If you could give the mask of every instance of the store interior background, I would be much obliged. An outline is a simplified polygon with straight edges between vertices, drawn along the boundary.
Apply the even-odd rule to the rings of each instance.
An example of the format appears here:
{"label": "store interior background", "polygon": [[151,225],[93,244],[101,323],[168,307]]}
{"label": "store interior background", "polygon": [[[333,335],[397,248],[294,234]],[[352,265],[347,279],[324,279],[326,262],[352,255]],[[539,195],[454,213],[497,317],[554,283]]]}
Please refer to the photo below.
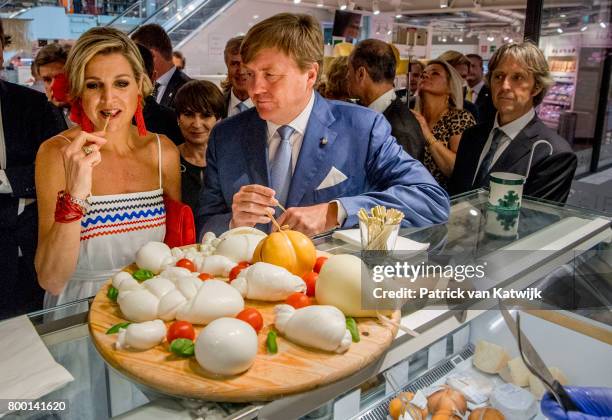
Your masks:
{"label": "store interior background", "polygon": [[192,77],[221,82],[226,71],[222,51],[229,38],[246,32],[256,22],[283,11],[312,14],[322,23],[326,40],[326,56],[332,57],[335,43],[343,40],[331,36],[336,9],[362,14],[360,39],[377,38],[394,44],[399,51],[402,62],[398,70],[397,88],[405,86],[407,59],[431,59],[448,50],[480,54],[484,59],[485,67],[495,49],[507,42],[519,41],[526,37],[537,42],[548,60],[555,83],[537,112],[544,121],[569,141],[578,156],[579,165],[568,203],[596,210],[612,212],[612,85],[609,80],[612,64],[612,0],[427,0],[169,0],[0,0],[0,15],[12,42],[4,54],[5,66],[18,54],[21,58],[19,65],[3,71],[2,77],[10,81],[25,82],[30,78],[30,62],[38,47],[48,42],[74,40],[91,26],[110,25],[129,32],[144,23],[159,23],[168,31],[176,49],[184,53],[187,59],[186,72]]}

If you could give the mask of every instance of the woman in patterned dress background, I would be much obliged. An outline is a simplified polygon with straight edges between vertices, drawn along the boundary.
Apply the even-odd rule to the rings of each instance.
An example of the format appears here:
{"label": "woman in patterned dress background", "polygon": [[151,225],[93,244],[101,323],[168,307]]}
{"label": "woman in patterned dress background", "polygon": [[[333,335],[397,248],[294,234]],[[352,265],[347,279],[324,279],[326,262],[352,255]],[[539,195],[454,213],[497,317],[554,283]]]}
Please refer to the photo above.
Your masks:
{"label": "woman in patterned dress background", "polygon": [[456,154],[463,131],[476,124],[473,115],[463,108],[463,95],[461,78],[455,69],[443,60],[430,60],[424,70],[419,81],[414,113],[420,125],[427,142],[424,159],[424,164],[442,187],[446,188],[448,179],[452,173],[454,166]]}

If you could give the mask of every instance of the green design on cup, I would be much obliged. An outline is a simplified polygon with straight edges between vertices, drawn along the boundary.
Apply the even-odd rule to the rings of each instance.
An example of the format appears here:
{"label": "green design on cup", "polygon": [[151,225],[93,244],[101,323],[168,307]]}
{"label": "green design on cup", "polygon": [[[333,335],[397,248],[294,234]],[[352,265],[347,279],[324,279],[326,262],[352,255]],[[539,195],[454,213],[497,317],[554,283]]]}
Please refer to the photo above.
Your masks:
{"label": "green design on cup", "polygon": [[509,209],[514,210],[519,208],[519,202],[520,198],[515,191],[511,190],[506,193],[503,198],[498,199],[498,208],[505,209]]}
{"label": "green design on cup", "polygon": [[497,212],[497,216],[496,218],[500,223],[504,230],[505,231],[510,231],[515,225],[517,221],[519,212]]}

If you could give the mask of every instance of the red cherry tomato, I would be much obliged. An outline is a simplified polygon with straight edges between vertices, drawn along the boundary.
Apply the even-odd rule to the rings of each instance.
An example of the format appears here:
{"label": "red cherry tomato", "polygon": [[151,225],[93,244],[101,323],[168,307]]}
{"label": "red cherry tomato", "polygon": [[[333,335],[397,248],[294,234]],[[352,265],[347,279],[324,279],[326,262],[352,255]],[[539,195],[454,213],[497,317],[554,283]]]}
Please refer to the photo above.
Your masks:
{"label": "red cherry tomato", "polygon": [[206,273],[200,273],[198,277],[203,281],[211,279],[215,278],[214,277],[213,275]]}
{"label": "red cherry tomato", "polygon": [[317,258],[313,268],[313,271],[316,273],[320,273],[320,271],[322,267],[328,259],[328,257],[327,257],[322,256]]}
{"label": "red cherry tomato", "polygon": [[297,309],[311,305],[311,300],[308,296],[304,294],[299,292],[295,292],[288,297],[285,302],[287,304],[294,307],[296,309]]}
{"label": "red cherry tomato", "polygon": [[316,282],[318,279],[319,274],[316,272],[312,271],[310,272],[305,274],[302,278],[306,284],[307,288],[306,295],[310,297],[315,296],[315,290]]}
{"label": "red cherry tomato", "polygon": [[234,280],[244,268],[246,268],[250,265],[246,262],[240,262],[240,263],[232,268],[229,274],[229,280],[230,282]]}
{"label": "red cherry tomato", "polygon": [[177,261],[176,266],[179,267],[185,268],[192,272],[194,272],[196,271],[195,264],[190,260],[186,258],[184,258]]}
{"label": "red cherry tomato", "polygon": [[235,316],[236,318],[243,321],[248,323],[254,328],[257,333],[262,329],[263,325],[263,318],[259,311],[253,308],[246,308]]}
{"label": "red cherry tomato", "polygon": [[195,338],[195,330],[193,326],[190,322],[184,321],[176,321],[171,324],[168,330],[166,338],[168,343],[172,343],[172,341],[178,338],[184,338],[189,339],[193,341]]}

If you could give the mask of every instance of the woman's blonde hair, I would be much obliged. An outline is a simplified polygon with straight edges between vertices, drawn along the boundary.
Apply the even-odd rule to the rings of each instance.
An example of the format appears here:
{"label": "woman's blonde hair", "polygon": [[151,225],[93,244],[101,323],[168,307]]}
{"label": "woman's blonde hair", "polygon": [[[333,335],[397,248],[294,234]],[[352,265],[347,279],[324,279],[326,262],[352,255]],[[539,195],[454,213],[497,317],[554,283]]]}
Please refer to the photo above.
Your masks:
{"label": "woman's blonde hair", "polygon": [[95,27],[82,34],[70,51],[64,68],[68,76],[70,87],[70,97],[74,99],[80,97],[84,89],[85,81],[85,69],[90,60],[99,54],[105,55],[116,53],[122,54],[128,61],[134,73],[135,78],[139,84],[141,94],[143,98],[149,95],[152,90],[152,83],[146,73],[143,60],[135,43],[124,33],[116,29],[108,27]]}
{"label": "woman's blonde hair", "polygon": [[[446,61],[438,59],[427,61],[426,67],[433,64],[438,64],[444,68],[448,79],[449,95],[449,107],[459,109],[463,109],[463,82],[461,77],[457,71]],[[420,92],[416,99],[415,106],[415,111],[422,112],[422,101],[421,94]]]}
{"label": "woman's blonde hair", "polygon": [[262,49],[275,48],[294,59],[299,69],[304,72],[311,68],[311,64],[319,63],[319,71],[317,75],[317,81],[321,73],[323,64],[323,34],[319,23],[314,17],[304,14],[280,13],[258,23],[248,31],[241,45],[240,52],[243,63],[248,64]]}
{"label": "woman's blonde hair", "polygon": [[524,42],[522,43],[514,43],[506,44],[495,51],[488,64],[488,72],[486,76],[487,85],[491,86],[491,79],[494,71],[504,58],[508,56],[512,57],[524,66],[529,72],[533,74],[535,81],[535,89],[542,89],[533,99],[533,105],[536,106],[541,103],[548,90],[554,82],[550,74],[548,64],[543,53],[536,45],[531,42]]}

